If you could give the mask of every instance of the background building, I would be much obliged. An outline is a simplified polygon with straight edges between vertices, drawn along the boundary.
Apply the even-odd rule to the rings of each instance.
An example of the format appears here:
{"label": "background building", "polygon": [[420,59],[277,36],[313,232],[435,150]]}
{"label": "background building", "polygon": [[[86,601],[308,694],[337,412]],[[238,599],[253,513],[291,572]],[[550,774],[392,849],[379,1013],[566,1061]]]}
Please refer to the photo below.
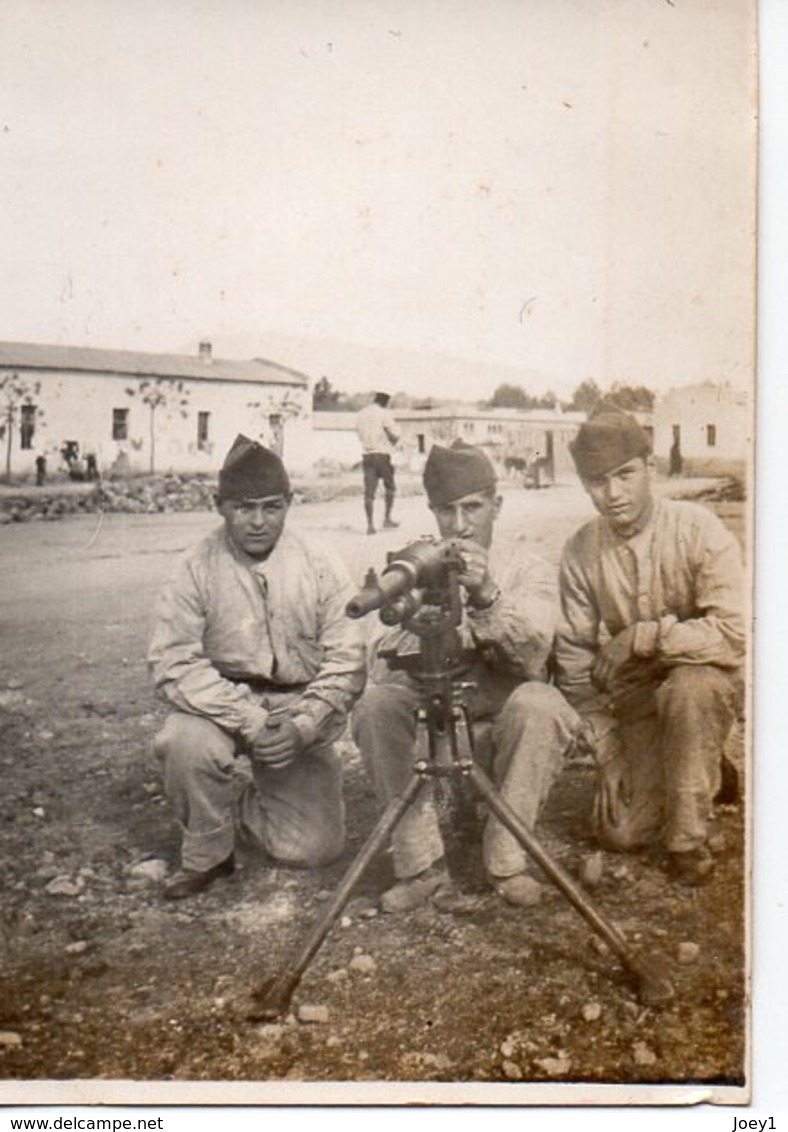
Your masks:
{"label": "background building", "polygon": [[[547,480],[573,475],[573,467],[568,445],[586,414],[551,410],[477,409],[466,406],[454,406],[443,408],[393,410],[401,431],[401,458],[413,471],[419,471],[433,443],[448,445],[459,438],[485,449],[503,474],[520,472],[535,461],[542,461],[542,474]],[[315,460],[324,460],[348,468],[361,462],[361,447],[355,429],[356,414],[352,412],[315,412],[313,416],[314,439],[313,450]]]}
{"label": "background building", "polygon": [[[202,342],[197,356],[165,355],[88,348],[0,342],[0,380],[12,379],[0,393],[0,452],[14,475],[33,473],[37,456],[45,454],[50,472],[61,466],[64,452],[72,451],[82,462],[91,453],[103,475],[113,470],[124,473],[168,472],[214,473],[238,432],[242,432],[279,450],[292,469],[309,462],[311,419],[309,379],[302,373],[263,359],[238,361],[214,358],[210,343]],[[9,404],[9,385],[25,392],[11,395],[14,405]]]}
{"label": "background building", "polygon": [[653,414],[654,448],[661,470],[669,470],[671,446],[678,440],[683,473],[687,475],[741,475],[745,474],[752,438],[751,403],[747,393],[729,384],[709,381],[671,390],[656,402]]}

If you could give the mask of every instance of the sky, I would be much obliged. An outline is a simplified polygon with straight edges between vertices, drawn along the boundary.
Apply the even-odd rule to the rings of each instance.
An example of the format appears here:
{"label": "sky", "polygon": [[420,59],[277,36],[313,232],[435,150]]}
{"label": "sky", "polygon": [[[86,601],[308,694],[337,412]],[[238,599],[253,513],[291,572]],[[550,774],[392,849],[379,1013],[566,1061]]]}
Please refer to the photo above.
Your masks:
{"label": "sky", "polygon": [[352,391],[380,385],[415,393],[487,396],[502,379],[567,396],[583,378],[648,384],[656,390],[707,378],[748,385],[754,368],[755,206],[755,46],[750,0],[403,0],[4,0],[0,12],[3,58],[0,157],[3,186],[0,339],[190,353],[206,338],[220,357],[271,357]]}

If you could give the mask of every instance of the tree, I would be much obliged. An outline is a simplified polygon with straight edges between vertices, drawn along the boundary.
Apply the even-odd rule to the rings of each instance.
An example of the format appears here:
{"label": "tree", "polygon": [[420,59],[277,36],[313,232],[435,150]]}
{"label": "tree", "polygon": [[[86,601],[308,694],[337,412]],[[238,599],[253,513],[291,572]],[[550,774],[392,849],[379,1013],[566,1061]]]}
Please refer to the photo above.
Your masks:
{"label": "tree", "polygon": [[176,409],[184,419],[187,415],[189,392],[183,381],[173,378],[158,377],[153,379],[144,379],[138,382],[137,387],[126,387],[126,394],[131,397],[138,396],[149,409],[150,469],[152,475],[155,470],[155,440],[156,434],[155,421],[157,410],[163,406],[169,413]]}
{"label": "tree", "polygon": [[642,385],[626,385],[615,382],[605,399],[619,408],[628,412],[651,411],[653,407],[655,394],[651,390]]}
{"label": "tree", "polygon": [[254,411],[256,416],[266,416],[266,427],[258,431],[258,439],[282,456],[284,445],[284,425],[288,419],[300,416],[303,410],[300,398],[289,390],[282,394],[269,392],[263,399],[246,403],[246,407]]}
{"label": "tree", "polygon": [[329,378],[323,375],[313,388],[312,401],[312,406],[314,411],[335,411],[340,407],[339,402],[342,395],[339,391],[334,389]]}
{"label": "tree", "polygon": [[510,383],[502,383],[497,386],[488,404],[488,408],[501,408],[528,409],[532,407],[532,399],[522,386]]}
{"label": "tree", "polygon": [[25,406],[36,412],[36,399],[40,393],[41,385],[40,381],[33,382],[25,378],[20,378],[17,372],[0,377],[0,438],[5,437],[6,447],[5,478],[10,482],[14,430],[17,425],[22,428]]}
{"label": "tree", "polygon": [[510,383],[503,383],[497,386],[491,399],[487,402],[485,407],[492,408],[509,408],[521,410],[548,409],[554,409],[557,403],[557,398],[551,391],[539,396],[530,395],[522,386]]}
{"label": "tree", "polygon": [[603,400],[603,393],[593,378],[586,378],[575,389],[568,407],[572,410],[589,413]]}

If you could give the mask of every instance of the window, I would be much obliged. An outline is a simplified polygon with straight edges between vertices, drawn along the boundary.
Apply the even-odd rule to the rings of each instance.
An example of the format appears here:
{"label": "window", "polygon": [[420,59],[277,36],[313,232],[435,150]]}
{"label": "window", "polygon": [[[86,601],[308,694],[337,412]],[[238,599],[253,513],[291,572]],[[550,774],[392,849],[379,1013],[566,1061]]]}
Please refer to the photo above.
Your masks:
{"label": "window", "polygon": [[716,424],[707,424],[706,429],[706,441],[708,447],[715,447],[717,441],[716,428]]}
{"label": "window", "polygon": [[33,446],[33,440],[35,432],[36,414],[36,406],[31,404],[24,404],[21,406],[20,427],[20,448],[30,450]]}
{"label": "window", "polygon": [[129,412],[128,408],[117,408],[112,410],[112,440],[128,440],[128,418]]}
{"label": "window", "polygon": [[197,442],[198,448],[202,449],[207,446],[209,439],[209,427],[210,413],[206,411],[199,411],[197,417]]}

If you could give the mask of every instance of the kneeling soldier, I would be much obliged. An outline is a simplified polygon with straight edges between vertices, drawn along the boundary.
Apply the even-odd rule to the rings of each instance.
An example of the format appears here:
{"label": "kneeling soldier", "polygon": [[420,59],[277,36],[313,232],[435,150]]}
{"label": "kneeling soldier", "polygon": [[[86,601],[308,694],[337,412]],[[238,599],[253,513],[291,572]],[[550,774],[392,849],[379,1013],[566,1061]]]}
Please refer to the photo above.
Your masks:
{"label": "kneeling soldier", "polygon": [[293,866],[319,866],[338,858],[344,846],[344,822],[341,766],[332,744],[343,732],[349,710],[364,686],[364,653],[359,626],[345,617],[345,605],[353,591],[346,569],[326,548],[285,528],[291,496],[287,472],[277,454],[239,435],[220,472],[217,505],[225,523],[186,554],[176,574],[161,593],[149,657],[158,690],[174,709],[154,743],[164,763],[165,791],[183,828],[182,867],[165,885],[163,897],[174,900],[194,895],[233,871],[236,833],[264,849],[273,860]]}

